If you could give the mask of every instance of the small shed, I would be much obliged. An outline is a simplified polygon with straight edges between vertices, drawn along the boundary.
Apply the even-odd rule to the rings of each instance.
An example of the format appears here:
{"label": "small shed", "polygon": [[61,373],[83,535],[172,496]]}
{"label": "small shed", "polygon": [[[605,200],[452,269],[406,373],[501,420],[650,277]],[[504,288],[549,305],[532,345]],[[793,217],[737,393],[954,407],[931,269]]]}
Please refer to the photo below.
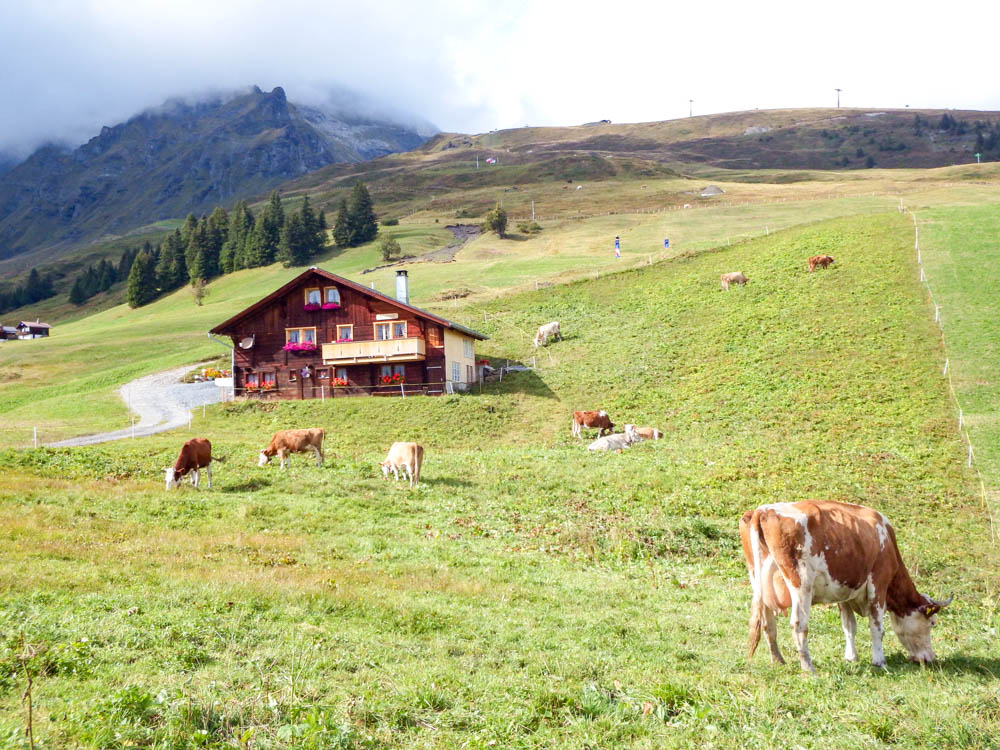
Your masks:
{"label": "small shed", "polygon": [[4,326],[0,326],[0,341],[7,340],[16,340],[18,337],[18,332],[16,327],[2,325]]}
{"label": "small shed", "polygon": [[28,321],[21,321],[16,328],[18,339],[35,339],[49,336],[50,324],[43,323],[36,319],[34,322]]}
{"label": "small shed", "polygon": [[713,185],[709,185],[702,189],[700,193],[700,197],[710,197],[723,194],[726,192],[717,186]]}

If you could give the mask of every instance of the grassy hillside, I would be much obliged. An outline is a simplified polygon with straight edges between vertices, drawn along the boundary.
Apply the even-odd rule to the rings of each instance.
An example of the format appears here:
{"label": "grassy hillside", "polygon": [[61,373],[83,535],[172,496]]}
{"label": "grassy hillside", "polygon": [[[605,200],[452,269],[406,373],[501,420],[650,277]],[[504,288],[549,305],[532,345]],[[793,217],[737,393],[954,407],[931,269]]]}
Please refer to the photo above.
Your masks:
{"label": "grassy hillside", "polygon": [[[193,425],[228,460],[217,467],[215,490],[164,492],[159,472],[187,432],[82,450],[4,451],[0,494],[0,736],[15,739],[23,723],[16,655],[31,643],[36,733],[50,746],[288,747],[810,747],[995,747],[998,727],[996,550],[966,471],[939,362],[942,352],[916,275],[908,218],[895,214],[835,220],[628,272],[488,301],[475,309],[494,359],[528,355],[527,331],[540,321],[559,318],[567,338],[546,348],[537,371],[514,375],[478,395],[219,406]],[[859,635],[860,665],[843,664],[839,618],[831,608],[814,608],[809,643],[820,674],[805,681],[793,666],[772,669],[761,655],[748,667],[743,654],[749,590],[735,533],[736,517],[754,503],[819,496],[875,504],[892,519],[917,586],[932,595],[956,594],[934,635],[940,664],[926,669],[906,663],[895,637],[887,636],[888,672],[868,667],[868,636]],[[658,425],[667,436],[618,455],[590,455],[569,434],[569,411],[599,406],[616,419]],[[309,424],[327,427],[329,464],[319,469],[297,456],[289,472],[254,466],[254,454],[274,428]],[[423,485],[414,491],[384,483],[374,465],[394,439],[419,439],[428,449]],[[736,267],[752,277],[749,287],[725,294],[718,290],[718,274]],[[805,274],[804,258],[828,251],[838,262],[827,272]],[[788,656],[792,641],[784,620],[778,636]]]}

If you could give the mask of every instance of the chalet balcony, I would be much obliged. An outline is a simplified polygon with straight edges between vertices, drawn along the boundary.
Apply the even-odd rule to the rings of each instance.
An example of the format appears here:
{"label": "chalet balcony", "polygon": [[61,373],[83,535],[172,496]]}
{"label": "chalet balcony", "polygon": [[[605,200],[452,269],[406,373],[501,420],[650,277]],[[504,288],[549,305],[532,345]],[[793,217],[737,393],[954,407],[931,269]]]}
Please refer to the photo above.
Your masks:
{"label": "chalet balcony", "polygon": [[322,345],[322,358],[324,364],[339,365],[366,363],[422,361],[426,358],[425,340],[419,338],[399,338],[395,339],[366,341],[355,341],[340,343],[328,343]]}

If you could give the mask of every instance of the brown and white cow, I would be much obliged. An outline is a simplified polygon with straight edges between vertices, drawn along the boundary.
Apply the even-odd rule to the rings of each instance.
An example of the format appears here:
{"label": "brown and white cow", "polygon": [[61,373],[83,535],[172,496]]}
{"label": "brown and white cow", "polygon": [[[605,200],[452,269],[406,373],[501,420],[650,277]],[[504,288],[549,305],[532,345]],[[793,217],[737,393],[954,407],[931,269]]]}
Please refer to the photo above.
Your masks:
{"label": "brown and white cow", "polygon": [[661,431],[655,428],[649,427],[638,427],[633,424],[626,424],[624,427],[625,434],[630,434],[636,439],[632,442],[637,442],[640,440],[658,440],[664,435]]}
{"label": "brown and white cow", "polygon": [[543,344],[547,344],[550,338],[562,340],[559,321],[553,321],[539,327],[533,342],[536,348]]}
{"label": "brown and white cow", "polygon": [[573,412],[572,423],[572,435],[582,440],[582,431],[584,428],[589,429],[599,429],[599,436],[609,434],[613,431],[614,423],[611,422],[606,411],[601,410],[599,411],[577,411]]}
{"label": "brown and white cow", "polygon": [[898,551],[893,527],[881,513],[863,506],[831,501],[807,501],[764,505],[745,513],[739,522],[740,536],[753,591],[749,633],[749,655],[752,659],[763,628],[773,661],[785,663],[777,646],[775,613],[790,610],[790,620],[802,670],[815,671],[809,655],[807,641],[809,608],[814,603],[837,603],[846,642],[844,658],[849,661],[857,660],[855,613],[870,617],[873,665],[882,667],[886,664],[882,646],[884,614],[888,611],[893,629],[912,660],[923,664],[935,660],[930,637],[931,629],[936,623],[936,613],[952,601],[935,601],[916,590]]}
{"label": "brown and white cow", "polygon": [[267,448],[260,450],[258,466],[262,467],[266,465],[274,455],[279,455],[281,468],[287,468],[290,453],[313,450],[317,466],[322,466],[324,458],[322,450],[325,432],[321,427],[304,429],[282,430],[275,433]]}
{"label": "brown and white cow", "polygon": [[212,481],[211,462],[224,460],[218,457],[213,457],[211,451],[211,444],[209,440],[204,438],[194,438],[185,442],[182,447],[173,467],[165,467],[165,489],[168,490],[179,487],[182,477],[190,473],[192,485],[197,489],[200,479],[200,470],[205,468],[208,479],[208,486],[212,489]]}
{"label": "brown and white cow", "polygon": [[420,473],[423,460],[423,447],[416,443],[410,442],[394,442],[385,460],[379,463],[385,478],[387,478],[390,471],[394,474],[395,480],[399,480],[399,469],[403,469],[409,478],[409,486],[412,487],[419,482]]}
{"label": "brown and white cow", "polygon": [[744,285],[748,283],[749,279],[741,272],[731,272],[729,273],[725,273],[720,276],[721,286],[722,290],[728,291],[731,285]]}
{"label": "brown and white cow", "polygon": [[810,257],[808,260],[808,264],[809,272],[813,272],[818,267],[825,269],[835,262],[833,256],[823,255]]}

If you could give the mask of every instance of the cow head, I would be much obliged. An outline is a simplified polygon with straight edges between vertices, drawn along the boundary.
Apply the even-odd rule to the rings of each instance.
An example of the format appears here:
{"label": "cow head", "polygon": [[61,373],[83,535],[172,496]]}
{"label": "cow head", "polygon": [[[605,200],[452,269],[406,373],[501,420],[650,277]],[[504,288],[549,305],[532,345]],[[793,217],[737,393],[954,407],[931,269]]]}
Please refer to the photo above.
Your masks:
{"label": "cow head", "polygon": [[891,613],[892,627],[908,654],[909,660],[920,663],[929,663],[935,661],[935,656],[931,642],[931,631],[937,620],[936,614],[951,603],[953,596],[942,602],[934,600],[927,596],[923,596],[925,603],[906,615],[901,616]]}
{"label": "cow head", "polygon": [[388,475],[391,467],[388,461],[380,461],[379,464],[381,468],[384,478],[388,478]]}
{"label": "cow head", "polygon": [[174,467],[164,467],[165,475],[165,489],[168,490],[176,488],[180,485],[181,478],[177,476]]}
{"label": "cow head", "polygon": [[260,467],[264,467],[269,462],[271,457],[268,455],[264,449],[262,449],[259,454],[258,465]]}
{"label": "cow head", "polygon": [[637,442],[639,439],[635,424],[624,424],[624,433],[630,441]]}

